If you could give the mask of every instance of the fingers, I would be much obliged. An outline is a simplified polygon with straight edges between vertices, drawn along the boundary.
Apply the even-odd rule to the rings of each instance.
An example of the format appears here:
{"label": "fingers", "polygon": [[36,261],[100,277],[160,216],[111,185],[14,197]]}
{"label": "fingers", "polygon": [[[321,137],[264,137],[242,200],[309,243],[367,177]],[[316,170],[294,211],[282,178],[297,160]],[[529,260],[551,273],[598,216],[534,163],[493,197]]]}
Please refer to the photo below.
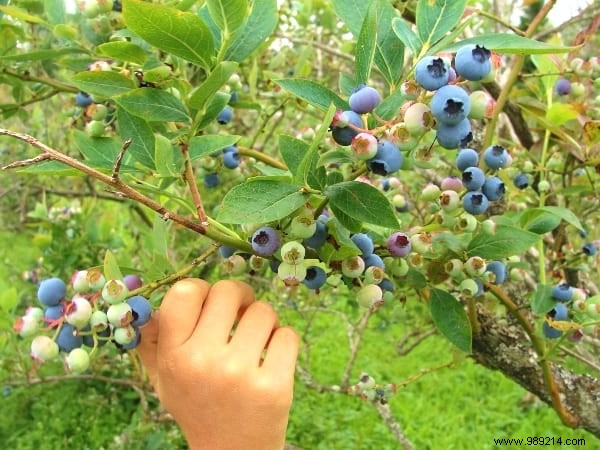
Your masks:
{"label": "fingers", "polygon": [[148,374],[151,384],[156,387],[157,373],[157,349],[159,320],[159,311],[156,311],[152,316],[149,322],[141,328],[141,339],[136,349]]}
{"label": "fingers", "polygon": [[193,340],[199,345],[203,347],[208,348],[213,345],[226,344],[235,321],[240,317],[242,312],[254,301],[254,293],[251,287],[247,284],[239,281],[227,280],[223,280],[214,284],[210,290],[195,332]]}
{"label": "fingers", "polygon": [[269,340],[274,328],[278,323],[277,315],[272,306],[265,302],[253,302],[246,310],[243,314],[238,324],[233,337],[230,343],[232,350],[238,354],[249,364],[253,364],[258,367],[261,355]]}
{"label": "fingers", "polygon": [[190,278],[179,281],[169,289],[165,296],[161,305],[160,313],[159,330],[160,339],[158,343],[158,352],[165,353],[182,345],[191,337],[197,324],[202,308],[210,289],[210,285],[204,280]]}
{"label": "fingers", "polygon": [[298,352],[299,342],[299,338],[296,332],[291,327],[279,327],[274,330],[268,345],[265,358],[261,367],[268,372],[277,374],[283,382],[293,382],[295,368]]}

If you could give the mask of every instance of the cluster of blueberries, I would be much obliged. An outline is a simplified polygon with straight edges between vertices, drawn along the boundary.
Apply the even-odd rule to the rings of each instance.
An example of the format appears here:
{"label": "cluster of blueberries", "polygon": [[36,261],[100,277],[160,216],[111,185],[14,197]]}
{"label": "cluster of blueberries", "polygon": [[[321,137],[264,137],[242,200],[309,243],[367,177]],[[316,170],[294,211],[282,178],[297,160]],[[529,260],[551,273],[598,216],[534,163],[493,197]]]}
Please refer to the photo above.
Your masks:
{"label": "cluster of blueberries", "polygon": [[151,305],[147,299],[139,295],[131,296],[129,292],[142,286],[141,278],[136,275],[128,275],[122,280],[106,280],[99,269],[76,271],[71,280],[73,295],[67,300],[67,286],[64,281],[58,278],[47,278],[39,284],[37,296],[43,308],[37,307],[29,307],[24,316],[17,318],[13,329],[22,337],[34,336],[41,330],[53,330],[53,338],[46,335],[36,335],[31,344],[31,358],[41,363],[57,358],[60,352],[66,353],[65,359],[68,370],[73,373],[81,373],[90,366],[90,354],[83,346],[94,349],[112,341],[120,350],[129,350],[135,348],[140,340],[140,327],[149,321],[152,311]]}
{"label": "cluster of blueberries", "polygon": [[[566,321],[569,317],[567,304],[573,302],[579,304],[585,301],[586,295],[582,290],[574,288],[567,283],[561,283],[553,287],[551,295],[553,300],[557,302],[553,308],[547,314],[547,318],[551,320],[552,324],[546,320],[543,324],[543,332],[546,337],[550,339],[555,339],[561,337],[563,333],[560,329],[556,328],[556,322]],[[576,339],[583,337],[579,330],[572,335],[572,339]]]}

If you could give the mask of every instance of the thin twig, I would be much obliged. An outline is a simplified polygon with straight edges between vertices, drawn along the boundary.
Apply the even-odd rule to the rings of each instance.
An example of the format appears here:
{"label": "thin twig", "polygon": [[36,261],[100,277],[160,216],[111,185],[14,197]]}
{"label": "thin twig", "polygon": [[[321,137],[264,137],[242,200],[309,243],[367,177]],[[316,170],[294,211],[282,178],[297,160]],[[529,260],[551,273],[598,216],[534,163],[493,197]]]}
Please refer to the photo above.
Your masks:
{"label": "thin twig", "polygon": [[24,167],[52,159],[50,155],[44,153],[33,158],[28,159],[14,162],[2,167],[1,170],[6,170],[13,169],[19,167]]}
{"label": "thin twig", "polygon": [[600,372],[600,366],[598,365],[593,361],[591,361],[580,354],[564,346],[559,346],[560,350],[569,355],[577,359],[595,370],[599,372]]}
{"label": "thin twig", "polygon": [[46,77],[38,76],[34,76],[27,72],[22,74],[11,70],[6,68],[1,71],[6,75],[11,76],[25,81],[29,81],[38,82],[53,87],[57,90],[62,91],[76,93],[80,91],[77,87],[68,84]]}
{"label": "thin twig", "polygon": [[[423,332],[417,330],[407,335],[400,340],[396,347],[397,351],[400,356],[405,356],[413,350],[426,339],[436,334],[438,330],[435,328],[430,329],[430,330]],[[416,338],[409,345],[408,342],[411,337]]]}
{"label": "thin twig", "polygon": [[352,338],[350,344],[350,357],[342,376],[341,385],[344,389],[348,389],[350,376],[355,364],[362,338],[370,317],[381,305],[379,304],[375,304],[364,312],[360,318],[357,324],[354,328]]}
{"label": "thin twig", "polygon": [[375,402],[375,407],[380,416],[388,427],[396,439],[400,444],[404,450],[414,450],[414,446],[404,433],[401,426],[394,418],[391,411],[389,404],[385,403]]}
{"label": "thin twig", "polygon": [[251,157],[268,165],[272,167],[277,168],[283,170],[288,170],[287,166],[281,162],[264,153],[249,148],[243,147],[238,147],[238,151],[240,155]]}
{"label": "thin twig", "polygon": [[115,161],[112,172],[112,177],[115,181],[119,179],[119,173],[122,161],[124,157],[125,153],[133,141],[129,138],[124,141]]}
{"label": "thin twig", "polygon": [[200,193],[197,186],[195,176],[191,162],[188,145],[184,142],[180,143],[180,148],[184,158],[185,164],[185,176],[197,213],[201,226],[205,228],[208,227],[209,223],[204,209]]}

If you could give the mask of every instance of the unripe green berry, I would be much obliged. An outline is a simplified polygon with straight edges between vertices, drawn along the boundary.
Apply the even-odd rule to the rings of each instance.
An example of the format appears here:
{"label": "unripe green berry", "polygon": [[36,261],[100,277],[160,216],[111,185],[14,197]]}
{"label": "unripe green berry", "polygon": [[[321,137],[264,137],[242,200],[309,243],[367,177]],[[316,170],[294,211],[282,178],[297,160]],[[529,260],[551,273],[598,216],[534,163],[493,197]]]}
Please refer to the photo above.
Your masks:
{"label": "unripe green berry", "polygon": [[411,244],[413,252],[421,254],[429,252],[432,250],[432,237],[430,233],[419,233],[411,236]]}
{"label": "unripe green berry", "polygon": [[88,369],[90,363],[90,359],[89,355],[87,351],[81,348],[75,348],[68,354],[65,360],[66,362],[67,368],[71,373],[76,374],[84,373],[83,372]]}
{"label": "unripe green berry", "polygon": [[235,254],[223,260],[221,264],[225,273],[231,275],[240,275],[246,272],[247,268],[247,264],[245,259],[239,254]]}
{"label": "unripe green berry", "polygon": [[453,190],[445,190],[440,194],[439,201],[440,206],[443,210],[447,212],[451,212],[457,210],[461,202],[459,194]]}
{"label": "unripe green berry", "polygon": [[475,296],[479,290],[479,288],[475,280],[471,279],[466,279],[461,282],[461,283],[459,287],[460,292],[464,295],[471,297]]}
{"label": "unripe green berry", "polygon": [[105,278],[101,271],[97,269],[89,269],[86,276],[89,287],[89,290],[93,291],[98,290],[103,288],[106,282]]}
{"label": "unripe green berry", "polygon": [[133,313],[132,309],[128,303],[123,302],[111,305],[108,309],[106,315],[109,322],[115,327],[125,327],[129,325],[133,320]]}
{"label": "unripe green berry", "polygon": [[470,96],[471,109],[470,107],[469,118],[479,120],[483,119],[487,117],[492,117],[496,101],[486,92],[481,90],[471,92]]}
{"label": "unripe green berry", "polygon": [[311,237],[315,233],[316,229],[316,222],[311,214],[302,214],[294,217],[291,222],[289,228],[289,234],[292,238],[297,239],[306,239]]}
{"label": "unripe green berry", "polygon": [[286,286],[295,286],[302,282],[306,277],[307,272],[305,264],[291,264],[286,262],[282,262],[279,266],[278,271],[278,277],[283,281]]}
{"label": "unripe green berry", "polygon": [[435,121],[429,107],[422,103],[413,103],[406,111],[404,117],[404,122],[406,129],[410,135],[418,137],[422,136],[426,132],[434,126]]}
{"label": "unripe green berry", "polygon": [[357,278],[364,272],[365,268],[365,264],[363,259],[359,256],[352,256],[342,261],[342,272],[344,276],[351,278]]}
{"label": "unripe green berry", "polygon": [[437,200],[440,196],[441,192],[440,188],[437,185],[430,183],[423,188],[422,194],[421,192],[420,197],[423,201],[433,201]]}
{"label": "unripe green berry", "polygon": [[86,125],[86,131],[89,136],[94,137],[100,137],[104,135],[105,129],[105,125],[103,121],[93,120]]}
{"label": "unripe green berry", "polygon": [[357,301],[360,306],[365,308],[369,308],[377,303],[382,302],[383,296],[383,292],[379,286],[373,284],[369,284],[364,286],[358,291],[357,296]]}
{"label": "unripe green berry", "polygon": [[379,267],[375,266],[371,266],[366,269],[364,273],[364,282],[368,284],[380,284],[385,277],[385,273],[383,269]]}
{"label": "unripe green berry", "polygon": [[538,188],[540,192],[547,192],[551,189],[550,184],[547,180],[543,180],[538,183]]}
{"label": "unripe green berry", "polygon": [[93,312],[89,322],[92,330],[98,332],[104,331],[108,326],[108,318],[105,312],[101,310],[98,310]]}
{"label": "unripe green berry", "polygon": [[462,276],[464,266],[461,260],[455,258],[450,260],[445,263],[444,268],[446,273],[453,278],[457,278]]}
{"label": "unripe green berry", "polygon": [[281,248],[281,256],[283,261],[289,264],[300,264],[303,262],[305,255],[305,249],[303,245],[299,242],[295,241],[291,241],[284,244]]}
{"label": "unripe green berry", "polygon": [[126,345],[131,343],[136,337],[136,332],[134,328],[130,326],[115,328],[113,332],[113,338],[116,343],[120,345]]}
{"label": "unripe green berry", "polygon": [[486,234],[490,235],[494,235],[496,231],[496,223],[490,219],[487,219],[482,222],[481,223],[481,231]]}
{"label": "unripe green berry", "polygon": [[105,301],[110,304],[115,304],[123,302],[129,292],[126,286],[123,281],[119,280],[109,280],[102,289],[102,296]]}
{"label": "unripe green berry", "polygon": [[17,318],[14,325],[13,330],[17,333],[22,337],[27,337],[35,335],[39,328],[40,321],[33,316],[25,315]]}
{"label": "unripe green berry", "polygon": [[468,259],[465,263],[464,267],[467,274],[473,277],[478,277],[484,274],[487,266],[485,261],[482,257],[474,256]]}
{"label": "unripe green berry", "polygon": [[476,218],[472,214],[464,213],[459,216],[455,229],[456,231],[473,232],[477,228],[478,222]]}
{"label": "unripe green berry", "polygon": [[249,260],[249,265],[252,270],[256,271],[260,271],[265,267],[267,263],[267,259],[261,257],[256,255],[252,255]]}
{"label": "unripe green berry", "polygon": [[93,111],[92,115],[92,119],[95,121],[103,121],[106,117],[108,113],[108,108],[103,104],[93,104],[89,106],[92,111]]}
{"label": "unripe green berry", "polygon": [[582,83],[576,82],[575,83],[571,83],[571,94],[574,98],[579,99],[585,96],[585,87]]}
{"label": "unripe green berry", "polygon": [[72,284],[73,288],[76,293],[84,293],[89,291],[90,285],[88,279],[87,280],[88,273],[85,269],[80,271],[76,272],[72,278]]}
{"label": "unripe green berry", "polygon": [[59,353],[59,348],[54,340],[47,336],[40,335],[34,338],[31,344],[31,358],[39,362],[44,362],[49,361],[57,357]]}
{"label": "unripe green berry", "polygon": [[152,83],[158,83],[164,81],[170,77],[172,72],[170,67],[166,65],[162,65],[151,69],[144,72],[143,77],[144,81]]}
{"label": "unripe green berry", "polygon": [[534,167],[533,163],[529,160],[527,160],[523,163],[522,167],[522,171],[525,173],[531,173],[534,171]]}

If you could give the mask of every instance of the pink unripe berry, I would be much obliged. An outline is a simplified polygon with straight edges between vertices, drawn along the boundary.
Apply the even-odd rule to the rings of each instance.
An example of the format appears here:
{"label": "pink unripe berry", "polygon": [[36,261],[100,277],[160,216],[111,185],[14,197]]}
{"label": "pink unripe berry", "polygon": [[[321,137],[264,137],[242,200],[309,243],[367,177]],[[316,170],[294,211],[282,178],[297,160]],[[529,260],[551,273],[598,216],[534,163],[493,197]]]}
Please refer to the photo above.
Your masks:
{"label": "pink unripe berry", "polygon": [[469,114],[469,118],[480,120],[484,118],[489,118],[493,116],[495,106],[496,102],[487,92],[480,90],[471,93],[469,97],[470,97],[471,107]]}
{"label": "pink unripe berry", "polygon": [[83,328],[88,324],[93,312],[92,304],[84,297],[77,294],[66,306],[65,311],[65,320],[70,324],[77,328]]}
{"label": "pink unripe berry", "polygon": [[59,353],[59,348],[54,340],[47,336],[36,336],[33,340],[31,344],[31,358],[39,362],[43,362],[51,360],[57,357]]}
{"label": "pink unripe berry", "polygon": [[39,321],[33,316],[25,315],[16,319],[13,327],[13,331],[17,333],[22,337],[26,337],[34,335],[37,331],[39,327]]}
{"label": "pink unripe berry", "polygon": [[87,351],[82,348],[77,348],[70,351],[65,360],[67,365],[67,369],[72,373],[79,374],[83,372],[88,369],[90,362],[90,357]]}
{"label": "pink unripe berry", "polygon": [[377,152],[377,148],[378,142],[376,138],[371,133],[361,132],[352,139],[351,146],[357,158],[361,160],[368,160],[373,158]]}
{"label": "pink unripe berry", "polygon": [[130,292],[141,287],[142,285],[142,280],[140,276],[135,274],[131,274],[124,277],[123,281]]}
{"label": "pink unripe berry", "polygon": [[365,308],[369,308],[376,304],[383,301],[383,292],[381,288],[377,285],[373,284],[369,284],[364,286],[358,291],[357,296],[357,301],[360,306]]}
{"label": "pink unripe berry", "polygon": [[124,282],[120,280],[109,280],[102,289],[102,296],[105,301],[110,304],[115,304],[123,302],[129,292]]}
{"label": "pink unripe berry", "polygon": [[456,192],[461,192],[463,189],[463,184],[460,178],[452,176],[450,177],[446,177],[443,181],[442,179],[441,188],[444,191],[448,190],[452,190]]}
{"label": "pink unripe berry", "polygon": [[44,316],[44,312],[41,308],[37,307],[29,307],[26,309],[25,316],[31,317],[37,321],[41,321],[42,320]]}

